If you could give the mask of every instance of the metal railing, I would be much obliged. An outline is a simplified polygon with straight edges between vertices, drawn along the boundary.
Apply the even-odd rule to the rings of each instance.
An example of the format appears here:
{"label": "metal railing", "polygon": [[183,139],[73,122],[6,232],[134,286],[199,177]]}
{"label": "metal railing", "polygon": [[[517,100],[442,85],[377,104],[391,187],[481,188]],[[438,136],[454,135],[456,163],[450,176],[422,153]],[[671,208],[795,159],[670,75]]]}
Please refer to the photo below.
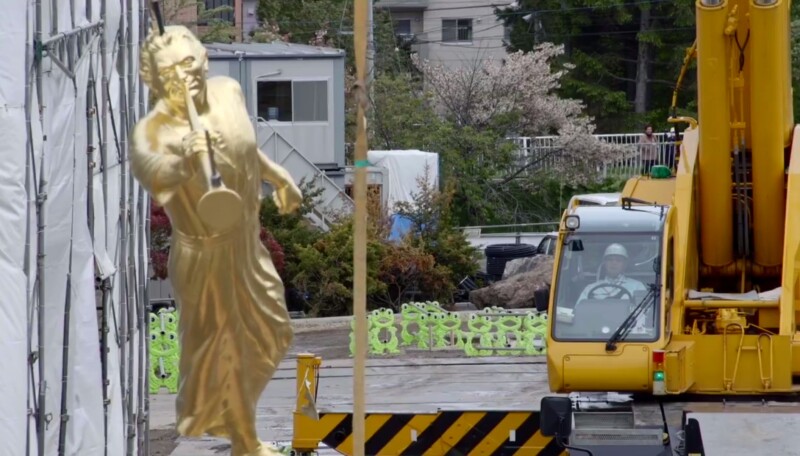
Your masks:
{"label": "metal railing", "polygon": [[[601,177],[627,178],[647,172],[644,165],[651,165],[643,160],[639,141],[642,134],[638,133],[624,133],[622,134],[599,134],[593,136],[601,141],[623,147],[624,151],[619,159],[606,162],[598,166],[597,171]],[[529,168],[527,175],[539,172],[552,170],[561,159],[557,136],[541,136],[539,137],[520,137],[508,138],[516,143],[519,148],[519,167],[533,162],[537,163]],[[676,163],[680,142],[674,136],[670,138],[667,133],[659,132],[654,132],[657,155],[655,163],[674,169]]]}
{"label": "metal railing", "polygon": [[[293,163],[300,163],[300,169],[289,168],[290,173],[298,173],[323,191],[312,210],[309,216],[321,229],[328,231],[333,215],[340,212],[350,213],[354,206],[353,200],[325,172],[320,169],[291,143],[286,137],[276,130],[262,117],[255,117],[257,132],[262,128],[268,128],[273,132],[264,139],[258,138],[259,146],[263,152],[272,152],[274,160],[280,165],[286,167],[286,162],[293,158],[299,158]],[[278,158],[278,140],[282,141],[287,147],[281,151],[282,156]],[[275,137],[272,151],[268,150],[266,144]]]}

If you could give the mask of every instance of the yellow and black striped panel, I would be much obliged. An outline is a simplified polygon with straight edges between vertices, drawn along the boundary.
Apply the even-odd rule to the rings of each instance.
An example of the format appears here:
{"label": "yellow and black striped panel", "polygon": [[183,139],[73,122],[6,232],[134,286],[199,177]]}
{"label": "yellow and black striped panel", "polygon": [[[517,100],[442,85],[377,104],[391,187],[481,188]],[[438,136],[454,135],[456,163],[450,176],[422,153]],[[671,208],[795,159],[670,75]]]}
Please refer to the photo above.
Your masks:
{"label": "yellow and black striped panel", "polygon": [[[533,455],[550,456],[567,455],[566,451],[559,447],[553,438],[543,436],[539,431],[539,412],[515,411],[445,411],[430,414],[366,413],[365,421],[366,456],[448,456],[452,455],[475,456],[502,456]],[[320,421],[314,423],[318,430],[314,434],[320,437],[321,441],[341,454],[349,456],[353,454],[352,413],[320,413]]]}

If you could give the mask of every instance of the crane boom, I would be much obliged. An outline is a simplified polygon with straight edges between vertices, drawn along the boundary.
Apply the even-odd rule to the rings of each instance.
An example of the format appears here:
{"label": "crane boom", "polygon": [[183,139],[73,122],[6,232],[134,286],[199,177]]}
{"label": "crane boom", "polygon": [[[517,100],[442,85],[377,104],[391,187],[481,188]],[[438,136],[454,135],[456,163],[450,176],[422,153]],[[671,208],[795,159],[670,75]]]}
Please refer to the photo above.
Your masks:
{"label": "crane boom", "polygon": [[789,11],[790,2],[786,0],[765,1],[750,4],[750,21],[752,49],[749,57],[751,61],[750,91],[752,148],[753,220],[754,243],[753,260],[755,264],[768,268],[779,268],[782,261],[785,206],[785,181],[784,160],[786,149],[790,144],[793,122],[792,101]]}
{"label": "crane boom", "polygon": [[700,256],[706,276],[729,277],[747,269],[756,275],[774,279],[779,276],[782,259],[785,204],[784,165],[793,127],[789,14],[789,0],[757,1],[736,0],[732,1],[701,0],[696,5],[698,102],[700,117],[698,179],[700,225]]}
{"label": "crane boom", "polygon": [[[731,137],[731,107],[728,101],[731,97],[731,80],[729,72],[729,39],[722,33],[728,18],[727,9],[724,3],[714,7],[697,5],[697,64],[698,108],[701,120],[699,135],[699,197],[701,224],[701,243],[703,247],[701,257],[703,264],[714,267],[728,266],[734,260],[733,243],[733,207],[731,199],[732,177],[730,172],[726,172],[730,167]],[[713,220],[715,226],[714,230],[709,229]]]}

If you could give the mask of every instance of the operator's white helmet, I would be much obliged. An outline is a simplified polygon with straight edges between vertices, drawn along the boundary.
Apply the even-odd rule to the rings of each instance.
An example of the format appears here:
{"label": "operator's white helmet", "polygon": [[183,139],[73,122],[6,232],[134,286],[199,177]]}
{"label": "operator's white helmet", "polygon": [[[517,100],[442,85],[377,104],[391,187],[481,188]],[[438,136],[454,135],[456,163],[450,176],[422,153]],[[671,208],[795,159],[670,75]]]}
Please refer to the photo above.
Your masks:
{"label": "operator's white helmet", "polygon": [[614,255],[621,256],[627,259],[628,257],[626,248],[622,245],[617,243],[614,243],[609,245],[606,249],[604,253],[604,258],[610,256]]}

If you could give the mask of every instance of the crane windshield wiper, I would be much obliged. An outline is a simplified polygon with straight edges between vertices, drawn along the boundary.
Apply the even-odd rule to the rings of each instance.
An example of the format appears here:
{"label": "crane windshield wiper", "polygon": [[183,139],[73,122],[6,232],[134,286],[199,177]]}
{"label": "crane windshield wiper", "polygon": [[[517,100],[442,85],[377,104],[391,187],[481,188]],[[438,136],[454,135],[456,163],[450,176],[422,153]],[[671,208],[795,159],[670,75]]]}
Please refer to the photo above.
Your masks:
{"label": "crane windshield wiper", "polygon": [[656,302],[656,295],[657,286],[655,283],[651,283],[647,294],[635,307],[612,335],[606,344],[606,351],[616,351],[616,342],[623,340],[627,335],[642,312],[648,308],[648,304]]}

